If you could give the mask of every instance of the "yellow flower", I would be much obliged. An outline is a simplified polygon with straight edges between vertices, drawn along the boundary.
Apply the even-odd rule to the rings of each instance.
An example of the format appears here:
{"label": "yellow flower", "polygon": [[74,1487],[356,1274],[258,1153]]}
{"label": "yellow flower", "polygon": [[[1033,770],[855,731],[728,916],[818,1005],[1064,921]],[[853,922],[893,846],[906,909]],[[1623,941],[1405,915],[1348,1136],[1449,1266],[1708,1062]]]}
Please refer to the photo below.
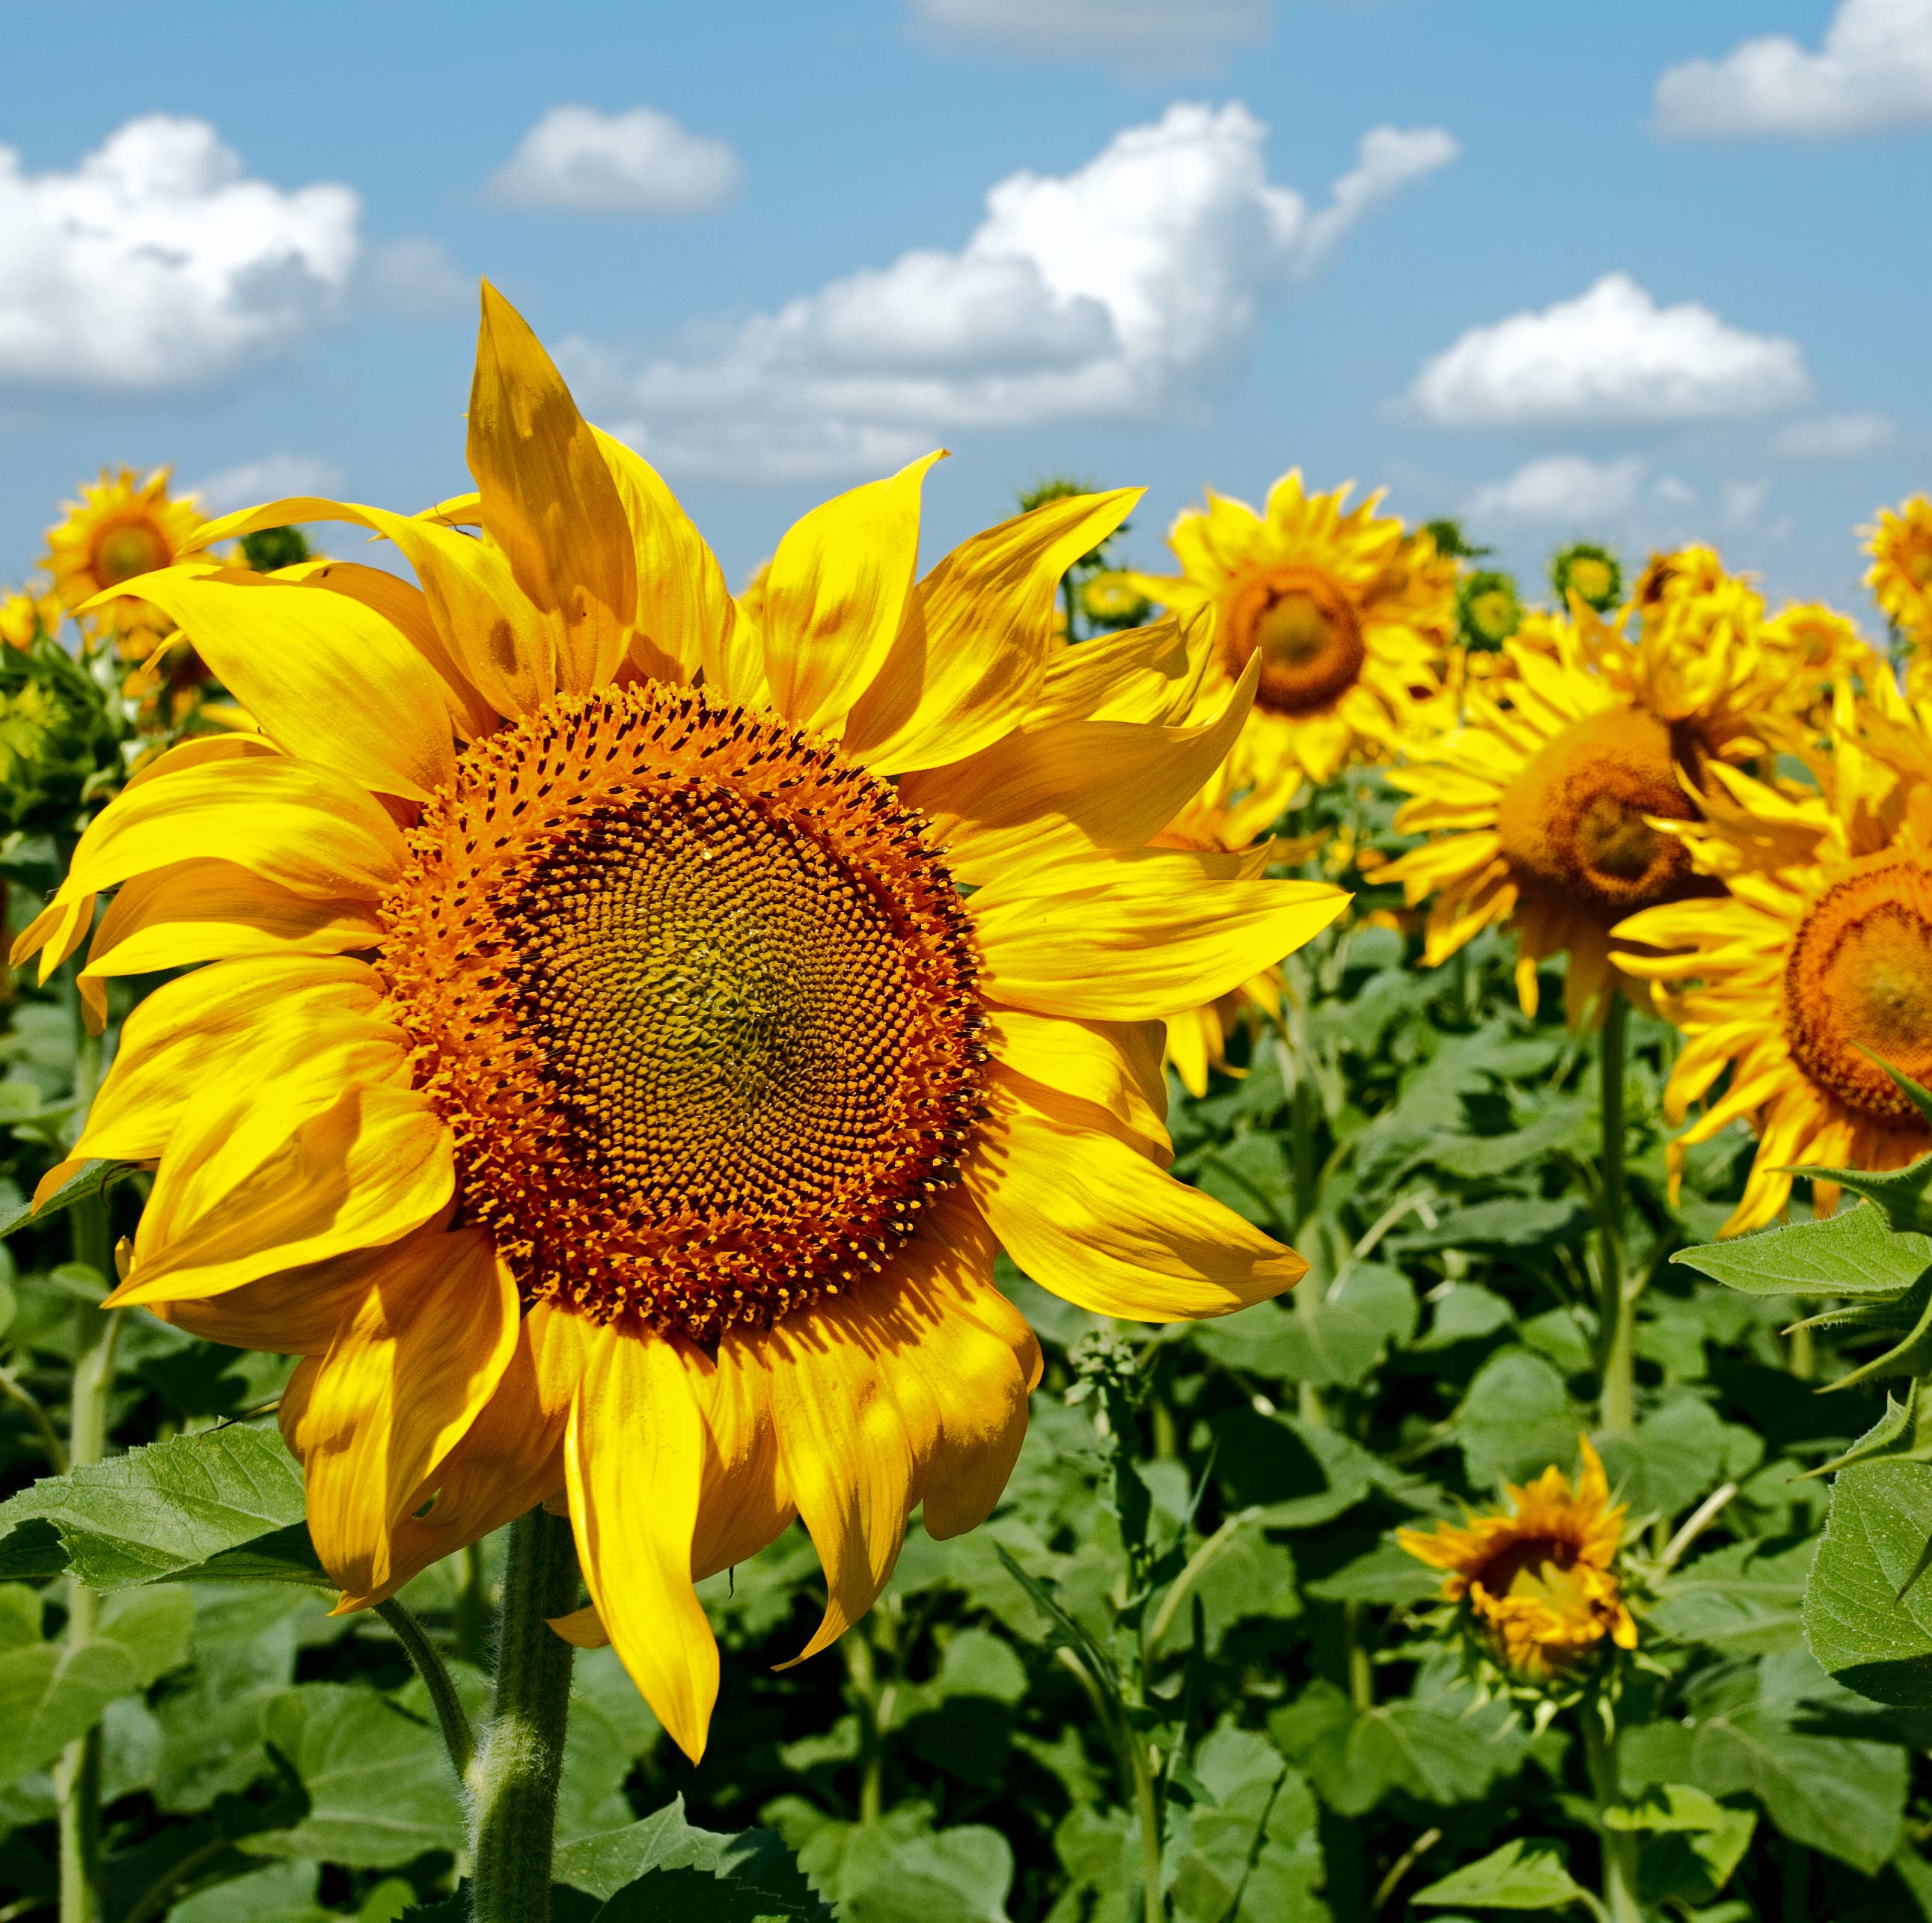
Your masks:
{"label": "yellow flower", "polygon": [[262,730],[182,744],[149,766],[94,820],[52,904],[16,946],[50,973],[83,938],[98,891],[122,884],[94,939],[88,982],[202,962],[140,1004],[74,1154],[158,1165],[116,1295],[217,1340],[302,1354],[280,1418],[305,1471],[310,1532],[352,1609],[542,1501],[568,1502],[591,1602],[563,1630],[610,1640],[674,1739],[699,1755],[718,1684],[718,1654],[692,1582],[749,1556],[802,1517],[826,1572],[819,1651],[868,1607],[889,1576],[912,1508],[938,1537],[974,1526],[997,1499],[1020,1444],[1038,1346],[991,1280],[997,1244],[1038,1282],[1102,1313],[1153,1321],[1231,1312],[1294,1283],[1301,1258],[1165,1172],[1160,1028],[1310,938],[1346,902],[1326,885],[1240,878],[1232,860],[1144,846],[1219,765],[1245,716],[1246,686],[1205,726],[1178,726],[1198,675],[1173,626],[1050,656],[1049,606],[1063,572],[1127,512],[1130,493],[1066,500],[971,538],[915,579],[923,461],[814,509],[778,544],[756,622],[732,602],[714,556],[651,467],[586,422],[535,336],[486,288],[467,443],[477,495],[430,518],[314,501],[277,502],[203,530],[210,542],[292,520],[348,520],[392,540],[417,577],[336,562],[289,580],[196,566],[142,579]]}
{"label": "yellow flower", "polygon": [[1436,692],[1455,616],[1456,570],[1426,533],[1407,533],[1399,519],[1377,514],[1378,494],[1343,513],[1347,489],[1308,496],[1298,470],[1276,482],[1262,514],[1239,500],[1210,494],[1206,509],[1184,511],[1168,536],[1184,570],[1179,576],[1130,576],[1140,590],[1172,610],[1206,605],[1214,610],[1220,683],[1230,686],[1254,662],[1260,668],[1254,712],[1235,755],[1235,786],[1286,805],[1301,778],[1325,782],[1354,756],[1387,754],[1405,730],[1408,710]]}
{"label": "yellow flower", "polygon": [[1921,494],[1905,501],[1897,510],[1880,509],[1875,525],[1861,530],[1867,537],[1873,563],[1864,579],[1888,620],[1906,634],[1922,642],[1932,641],[1932,500]]}
{"label": "yellow flower", "polygon": [[[52,575],[55,596],[71,613],[94,597],[145,574],[167,568],[204,544],[196,536],[201,519],[191,500],[175,500],[168,494],[169,469],[160,468],[137,484],[133,470],[124,466],[117,475],[104,469],[97,484],[81,484],[81,500],[65,503],[66,518],[48,530],[49,551],[42,564]],[[123,596],[91,611],[90,619],[97,632],[117,638],[127,658],[144,659],[172,630],[172,623],[146,602]]]}
{"label": "yellow flower", "polygon": [[[1796,1166],[1893,1169],[1918,1158],[1932,1143],[1918,1112],[1871,1058],[1874,1055],[1920,1082],[1932,1081],[1932,844],[1928,840],[1932,752],[1922,729],[1874,716],[1872,742],[1891,762],[1841,733],[1818,793],[1789,794],[1726,769],[1704,822],[1678,835],[1700,871],[1726,876],[1729,898],[1649,908],[1618,926],[1616,942],[1669,952],[1618,955],[1623,968],[1660,985],[1656,1005],[1687,1036],[1666,1089],[1665,1116],[1674,1126],[1728,1073],[1728,1086],[1671,1146],[1673,1172],[1685,1150],[1742,1119],[1758,1138],[1743,1198],[1720,1232],[1732,1234],[1772,1222],[1788,1202]],[[1814,1198],[1821,1214],[1835,1207],[1836,1186],[1818,1184]]]}
{"label": "yellow flower", "polygon": [[1129,628],[1144,622],[1150,611],[1148,598],[1132,578],[1118,573],[1102,573],[1092,577],[1081,584],[1077,592],[1082,610],[1090,621],[1105,628]]}
{"label": "yellow flower", "polygon": [[[1409,765],[1389,771],[1390,783],[1411,796],[1394,823],[1398,832],[1429,833],[1430,840],[1379,870],[1379,879],[1401,882],[1411,907],[1432,897],[1425,934],[1424,964],[1438,966],[1485,928],[1510,922],[1518,936],[1517,988],[1526,1012],[1537,1009],[1538,963],[1567,950],[1566,1012],[1573,1025],[1601,1014],[1614,990],[1641,996],[1641,988],[1611,963],[1610,928],[1639,908],[1715,891],[1718,884],[1695,874],[1683,843],[1650,824],[1658,818],[1690,820],[1695,812],[1683,784],[1714,754],[1756,750],[1756,742],[1741,732],[1725,682],[1689,686],[1580,607],[1580,626],[1549,623],[1534,638],[1556,646],[1554,656],[1522,638],[1505,644],[1508,679],[1469,685],[1465,693],[1466,725],[1412,748]],[[1648,692],[1664,703],[1662,712],[1638,698]]]}
{"label": "yellow flower", "polygon": [[1576,542],[1559,550],[1551,562],[1550,580],[1559,604],[1567,605],[1572,594],[1595,612],[1606,613],[1617,604],[1622,595],[1622,573],[1620,562],[1610,550],[1594,543]]}
{"label": "yellow flower", "polygon": [[1717,551],[1705,545],[1691,545],[1679,550],[1654,553],[1632,590],[1632,602],[1640,617],[1646,623],[1678,599],[1708,593],[1730,579]]}
{"label": "yellow flower", "polygon": [[58,601],[51,596],[39,595],[24,590],[0,597],[0,644],[22,652],[30,648],[42,631],[51,634],[57,629],[64,613]]}
{"label": "yellow flower", "polygon": [[1445,1600],[1467,1605],[1474,1628],[1501,1667],[1522,1678],[1540,1681],[1561,1676],[1599,1650],[1605,1639],[1625,1652],[1636,1647],[1636,1630],[1615,1570],[1625,1509],[1611,1506],[1604,1466],[1587,1438],[1580,1438],[1580,1468],[1574,1486],[1553,1466],[1526,1486],[1506,1486],[1507,1510],[1467,1515],[1462,1526],[1441,1522],[1431,1532],[1402,1528],[1397,1539],[1409,1555],[1447,1573],[1442,1591]]}

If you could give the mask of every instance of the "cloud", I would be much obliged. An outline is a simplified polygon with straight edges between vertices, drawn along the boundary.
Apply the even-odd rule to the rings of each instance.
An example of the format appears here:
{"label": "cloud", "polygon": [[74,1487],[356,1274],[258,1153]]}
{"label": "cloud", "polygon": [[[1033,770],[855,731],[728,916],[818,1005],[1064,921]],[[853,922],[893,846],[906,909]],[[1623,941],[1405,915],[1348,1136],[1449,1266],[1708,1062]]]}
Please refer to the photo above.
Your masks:
{"label": "cloud", "polygon": [[1772,453],[1783,458],[1812,460],[1848,460],[1862,457],[1888,448],[1898,436],[1895,422],[1880,412],[1822,416],[1792,423],[1782,430],[1772,442]]}
{"label": "cloud", "polygon": [[338,497],[347,483],[344,472],[334,464],[319,458],[283,453],[228,467],[196,482],[182,490],[195,496],[202,514],[212,517],[242,508],[289,496],[306,495]]}
{"label": "cloud", "polygon": [[1189,405],[1244,349],[1265,294],[1317,271],[1350,226],[1402,186],[1452,160],[1456,144],[1442,130],[1372,130],[1322,210],[1267,177],[1262,125],[1246,108],[1180,104],[1154,124],[1125,129],[1089,163],[1065,176],[1015,172],[990,189],[983,220],[958,250],[914,250],[884,268],[865,269],[641,364],[580,339],[559,350],[586,406],[666,465],[692,473],[772,480],[879,471],[963,429],[1013,428],[1062,418],[1156,418]]}
{"label": "cloud", "polygon": [[17,151],[0,146],[0,383],[142,391],[205,383],[274,353],[339,310],[358,255],[359,200],[346,185],[321,183],[287,192],[245,176],[241,160],[202,120],[153,115],[129,121],[69,173],[27,173]]}
{"label": "cloud", "polygon": [[1802,400],[1810,388],[1799,346],[1789,339],[1752,334],[1729,325],[1706,307],[1693,302],[1663,308],[1626,274],[1611,273],[1574,299],[1470,329],[1420,370],[1410,387],[1408,401],[1424,418],[1447,427],[1496,427],[1571,422],[1686,420],[1768,411]]}
{"label": "cloud", "polygon": [[1658,80],[1654,98],[1658,128],[1665,135],[1682,138],[1738,138],[1769,136],[1828,138],[1932,122],[1932,0],[1841,0],[1815,53],[1784,35],[1746,40],[1719,60],[1694,59],[1669,68]]}
{"label": "cloud", "polygon": [[500,205],[555,211],[652,215],[683,214],[709,212],[728,202],[739,185],[742,169],[728,142],[691,133],[671,116],[644,106],[608,116],[585,105],[560,105],[550,109],[526,131],[512,157],[488,182],[489,196]]}
{"label": "cloud", "polygon": [[1724,483],[1720,491],[1720,512],[1726,526],[1733,531],[1748,531],[1758,524],[1771,488],[1770,480],[1762,478],[1749,482],[1730,481]]}
{"label": "cloud", "polygon": [[432,238],[412,236],[380,244],[368,250],[362,278],[368,298],[379,308],[406,320],[428,320],[474,308],[478,296],[478,278],[464,269],[444,244]]}
{"label": "cloud", "polygon": [[932,38],[946,43],[1025,56],[1098,59],[1116,66],[1200,70],[1232,48],[1262,41],[1272,32],[1275,10],[1272,0],[907,0],[913,19]]}
{"label": "cloud", "polygon": [[1468,500],[1465,511],[1472,520],[1498,520],[1571,524],[1597,524],[1626,517],[1636,506],[1643,476],[1643,462],[1636,456],[1600,463],[1575,454],[1556,454],[1532,460],[1502,482],[1484,486]]}

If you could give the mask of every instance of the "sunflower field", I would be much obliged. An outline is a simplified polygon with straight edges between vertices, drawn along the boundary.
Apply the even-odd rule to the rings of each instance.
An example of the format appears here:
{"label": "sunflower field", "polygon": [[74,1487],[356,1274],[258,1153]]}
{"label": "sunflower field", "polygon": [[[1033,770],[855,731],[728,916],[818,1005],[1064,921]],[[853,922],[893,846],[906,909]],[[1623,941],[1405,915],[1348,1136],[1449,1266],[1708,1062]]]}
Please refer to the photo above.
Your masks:
{"label": "sunflower field", "polygon": [[944,556],[918,556],[922,461],[808,514],[738,593],[654,470],[584,420],[541,344],[487,287],[466,448],[473,489],[418,512],[296,496],[210,521],[161,474],[104,473],[0,609],[0,861],[12,949],[0,1048],[0,1918],[75,1923],[1461,1923],[1512,1911],[1616,1923],[1932,1918],[1932,502],[1916,498],[1865,530],[1876,615],[1767,602],[1714,552],[1566,548],[1534,590],[1486,566],[1460,532],[1283,475],[1256,506],[1216,494],[1172,526],[1168,572],[1129,569],[1118,538],[1138,496],[1053,480]]}

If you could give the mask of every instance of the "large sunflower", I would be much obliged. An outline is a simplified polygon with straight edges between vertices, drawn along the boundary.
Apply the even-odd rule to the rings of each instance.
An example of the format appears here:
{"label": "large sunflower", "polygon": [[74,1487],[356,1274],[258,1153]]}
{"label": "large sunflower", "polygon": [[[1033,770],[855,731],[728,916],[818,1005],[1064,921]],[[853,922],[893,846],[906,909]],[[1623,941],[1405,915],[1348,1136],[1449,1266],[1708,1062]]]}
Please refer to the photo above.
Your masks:
{"label": "large sunflower", "polygon": [[1466,724],[1433,740],[1412,743],[1409,765],[1389,771],[1390,782],[1411,796],[1394,825],[1431,838],[1379,871],[1379,878],[1400,881],[1412,907],[1432,897],[1425,932],[1425,964],[1438,966],[1486,927],[1510,922],[1518,934],[1517,989],[1526,1012],[1536,1010],[1539,962],[1567,950],[1566,1012],[1574,1024],[1606,1006],[1609,991],[1636,986],[1612,964],[1610,928],[1640,908],[1714,890],[1717,884],[1695,874],[1683,844],[1652,824],[1695,818],[1685,782],[1698,782],[1710,757],[1756,751],[1722,678],[1687,677],[1653,662],[1577,603],[1574,622],[1552,623],[1539,635],[1556,647],[1553,656],[1516,638],[1504,644],[1507,677],[1466,688]]}
{"label": "large sunflower", "polygon": [[[52,576],[55,596],[69,612],[137,577],[169,567],[204,543],[196,537],[201,518],[191,500],[173,498],[169,492],[170,470],[164,466],[137,482],[133,470],[124,466],[117,473],[104,469],[98,484],[81,484],[80,501],[65,502],[66,518],[47,531],[49,551],[41,564]],[[89,616],[98,633],[117,638],[125,658],[145,660],[173,626],[157,609],[136,598],[122,596],[101,604]]]}
{"label": "large sunflower", "polygon": [[1932,500],[1921,494],[1906,500],[1896,509],[1880,509],[1875,525],[1864,530],[1873,562],[1864,579],[1889,621],[1920,645],[1932,645]]}
{"label": "large sunflower", "polygon": [[1038,1348],[990,1279],[996,1244],[1039,1282],[1100,1312],[1154,1321],[1232,1311],[1293,1283],[1300,1258],[1164,1172],[1159,1022],[1242,981],[1324,926],[1346,898],[1324,886],[1238,878],[1235,860],[1144,846],[1219,764],[1243,720],[1249,686],[1208,726],[1169,725],[1195,681],[1172,626],[1048,659],[1054,586],[1131,505],[1126,493],[1062,501],[970,540],[915,580],[922,462],[810,513],[779,544],[754,623],[733,604],[712,555],[650,467],[588,424],[520,318],[487,290],[467,443],[477,495],[422,519],[305,498],[227,518],[208,538],[334,518],[392,539],[419,581],[339,563],[280,580],[200,563],[140,580],[260,723],[261,735],[186,743],[156,762],[96,819],[53,903],[18,945],[50,971],[86,935],[96,891],[121,886],[95,938],[90,976],[208,962],[140,1005],[75,1154],[158,1165],[116,1294],[215,1340],[302,1354],[281,1418],[304,1468],[315,1545],[353,1608],[543,1500],[568,1500],[593,1611],[566,1629],[610,1638],[668,1729],[692,1756],[703,1750],[718,1664],[693,1580],[749,1556],[802,1516],[825,1568],[829,1602],[807,1654],[832,1641],[878,1595],[916,1504],[938,1536],[972,1527],[998,1498],[1021,1439]]}
{"label": "large sunflower", "polygon": [[[1727,1086],[1672,1146],[1672,1160],[1742,1119],[1758,1138],[1743,1198],[1720,1232],[1733,1234],[1772,1222],[1789,1201],[1796,1166],[1896,1168],[1924,1154],[1932,1140],[1916,1108],[1878,1065],[1883,1060],[1921,1082],[1932,1081],[1932,856],[1922,805],[1931,760],[1922,733],[1876,717],[1888,761],[1841,734],[1817,793],[1795,796],[1726,768],[1703,822],[1676,834],[1699,870],[1725,877],[1728,898],[1647,909],[1614,931],[1622,967],[1658,985],[1656,1005],[1688,1037],[1665,1090],[1666,1118],[1676,1125],[1728,1074]],[[1819,1183],[1814,1198],[1821,1214],[1836,1205],[1836,1186]],[[1918,766],[1905,766],[1915,734]]]}
{"label": "large sunflower", "polygon": [[1438,1522],[1433,1530],[1399,1529],[1398,1541],[1407,1552],[1444,1574],[1444,1599],[1467,1608],[1472,1628],[1500,1667],[1528,1680],[1558,1676],[1609,1642],[1627,1652],[1636,1647],[1636,1629],[1615,1570],[1625,1509],[1611,1505],[1604,1465],[1586,1438],[1582,1438],[1579,1471],[1574,1485],[1553,1465],[1526,1486],[1505,1485],[1505,1508],[1468,1515],[1462,1526]]}
{"label": "large sunflower", "polygon": [[1285,807],[1302,778],[1325,782],[1356,754],[1386,754],[1405,730],[1408,709],[1439,688],[1444,651],[1455,628],[1456,569],[1426,532],[1407,532],[1400,519],[1377,514],[1378,494],[1343,512],[1348,488],[1311,496],[1294,470],[1274,484],[1262,514],[1239,500],[1209,494],[1206,508],[1185,510],[1171,529],[1168,542],[1182,565],[1180,575],[1124,577],[1171,610],[1206,605],[1214,610],[1220,678],[1230,686],[1256,662],[1260,667],[1254,708],[1232,762],[1235,785]]}

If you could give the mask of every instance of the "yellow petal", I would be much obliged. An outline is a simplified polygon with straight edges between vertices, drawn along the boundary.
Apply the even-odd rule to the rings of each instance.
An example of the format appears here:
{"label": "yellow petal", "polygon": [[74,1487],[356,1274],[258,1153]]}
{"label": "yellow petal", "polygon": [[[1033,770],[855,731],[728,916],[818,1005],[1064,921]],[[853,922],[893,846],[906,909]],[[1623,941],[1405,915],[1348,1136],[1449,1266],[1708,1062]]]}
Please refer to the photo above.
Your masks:
{"label": "yellow petal", "polygon": [[283,888],[226,860],[206,858],[176,862],[131,878],[116,894],[95,932],[84,974],[89,978],[152,973],[191,963],[297,950],[311,954],[331,954],[373,947],[382,939],[382,926],[368,902],[314,898]]}
{"label": "yellow petal", "polygon": [[1037,1087],[1086,1103],[1142,1142],[1158,1159],[1171,1160],[1172,1149],[1165,1124],[1167,1090],[1162,1072],[1162,1034],[1160,1024],[1090,1022],[1042,1016],[1019,1010],[994,1007],[985,1041],[996,1061]]}
{"label": "yellow petal", "polygon": [[[1177,850],[1151,850],[1130,857],[1102,855],[984,889],[969,903],[984,966],[982,985],[987,998],[1043,1013],[1104,1020],[1160,1020],[1204,1004],[1296,950],[1340,915],[1350,897],[1323,883],[1215,879],[1229,860]],[[1058,878],[1070,884],[1056,890],[1048,884]]]}
{"label": "yellow petal", "polygon": [[220,682],[241,701],[267,737],[301,760],[330,769],[368,789],[422,801],[448,782],[454,769],[451,692],[427,661],[390,622],[355,597],[237,570],[213,570],[175,568],[141,577],[142,595],[181,626]]}
{"label": "yellow petal", "polygon": [[583,1376],[569,1420],[565,1452],[572,1517],[590,1599],[628,1672],[674,1740],[694,1762],[703,1757],[719,1678],[716,1642],[692,1586],[692,1558],[706,1445],[684,1346],[647,1330],[630,1333],[607,1327],[593,1330],[584,1343]]}
{"label": "yellow petal", "polygon": [[553,362],[521,316],[486,281],[469,414],[468,464],[478,485],[484,524],[530,602],[561,622],[559,684],[566,692],[582,692],[608,682],[621,659],[638,592],[630,530],[610,466]]}
{"label": "yellow petal", "polygon": [[178,1176],[172,1159],[164,1162],[135,1238],[134,1266],[111,1300],[116,1306],[214,1295],[279,1270],[396,1240],[434,1216],[449,1200],[454,1182],[448,1134],[424,1099],[407,1090],[381,1085],[349,1088],[327,1111],[305,1120],[258,1165],[250,1180],[214,1196],[196,1192],[194,1164]]}
{"label": "yellow petal", "polygon": [[1201,1192],[1180,1183],[1110,1135],[1070,1126],[1028,1109],[997,1088],[991,1096],[995,1113],[965,1166],[966,1187],[1012,1259],[1038,1284],[1096,1313],[1155,1322],[1226,1314],[1281,1293],[1306,1273],[1305,1261]]}
{"label": "yellow petal", "polygon": [[1088,848],[1137,849],[1167,826],[1213,775],[1232,747],[1249,713],[1260,667],[1258,656],[1225,700],[1217,718],[1198,728],[1174,728],[1104,721],[1072,720],[1019,729],[963,763],[902,780],[901,798],[929,814],[934,837],[946,849],[949,869],[970,884],[990,881],[1018,862],[1043,853]]}
{"label": "yellow petal", "polygon": [[1215,679],[1211,622],[1172,616],[1150,626],[1062,648],[1052,656],[1041,691],[1027,718],[1035,727],[1058,720],[1085,719],[1174,724],[1192,718],[1204,683]]}
{"label": "yellow petal", "polygon": [[630,447],[593,428],[596,443],[613,476],[628,526],[634,560],[637,600],[628,658],[638,672],[653,679],[687,683],[721,662],[730,642],[736,609],[714,554],[656,471]]}
{"label": "yellow petal", "polygon": [[857,488],[812,510],[788,530],[773,556],[765,584],[764,614],[765,663],[772,706],[781,716],[838,739],[853,706],[872,684],[898,637],[911,596],[917,556],[922,486],[926,471],[941,455],[937,452],[913,463],[892,478]]}
{"label": "yellow petal", "polygon": [[844,736],[849,749],[881,774],[938,766],[979,752],[1018,724],[1040,692],[1054,645],[1054,607],[1061,578],[1071,564],[1112,533],[1142,496],[1140,489],[1058,500],[969,538],[939,562],[920,584],[915,596],[920,618],[906,622],[877,679],[854,705]]}
{"label": "yellow petal", "polygon": [[320,1560],[345,1592],[358,1596],[381,1588],[389,1579],[392,1532],[413,1504],[416,1490],[466,1432],[495,1390],[516,1341],[519,1306],[515,1286],[485,1233],[472,1228],[407,1242],[369,1261],[357,1309],[322,1358],[298,1420],[285,1430],[290,1448],[304,1465],[308,1520]]}

